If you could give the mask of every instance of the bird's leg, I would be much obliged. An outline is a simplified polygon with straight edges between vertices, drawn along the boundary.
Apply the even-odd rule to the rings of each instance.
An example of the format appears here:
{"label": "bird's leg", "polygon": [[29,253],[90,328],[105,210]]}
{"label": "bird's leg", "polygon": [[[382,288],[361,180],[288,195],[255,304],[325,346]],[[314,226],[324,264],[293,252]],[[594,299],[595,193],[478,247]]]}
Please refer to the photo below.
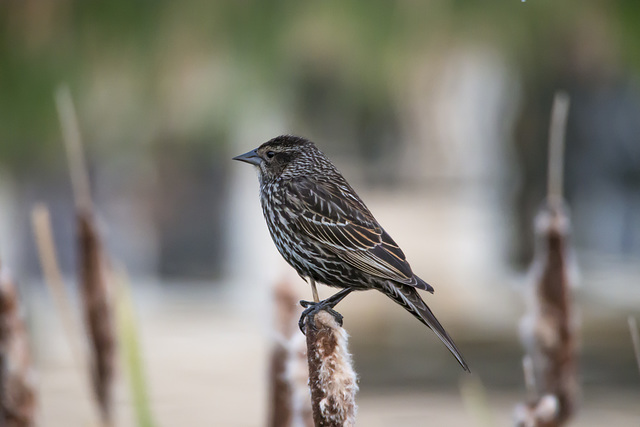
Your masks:
{"label": "bird's leg", "polygon": [[345,298],[353,290],[349,288],[345,288],[325,300],[312,302],[303,300],[299,302],[305,309],[302,313],[298,324],[300,329],[304,334],[304,324],[307,317],[312,314],[315,316],[320,310],[324,310],[331,314],[339,325],[342,326],[343,322],[343,316],[333,309],[337,304]]}
{"label": "bird's leg", "polygon": [[313,299],[315,303],[321,302],[320,301],[316,285],[315,281],[313,278],[309,278],[311,287],[312,289]]}

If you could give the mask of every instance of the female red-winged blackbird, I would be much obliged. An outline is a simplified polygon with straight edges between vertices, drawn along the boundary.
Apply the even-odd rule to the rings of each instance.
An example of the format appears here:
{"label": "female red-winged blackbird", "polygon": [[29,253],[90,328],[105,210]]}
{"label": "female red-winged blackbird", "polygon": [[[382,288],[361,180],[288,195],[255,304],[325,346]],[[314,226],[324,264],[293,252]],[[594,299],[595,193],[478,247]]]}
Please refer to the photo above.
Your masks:
{"label": "female red-winged blackbird", "polygon": [[433,288],[413,273],[401,249],[379,224],[343,176],[328,159],[312,142],[300,137],[286,135],[274,138],[256,149],[233,158],[256,166],[259,174],[261,204],[269,231],[279,252],[301,277],[309,279],[313,286],[316,281],[334,287],[345,288],[320,303],[301,301],[302,306],[308,307],[300,321],[301,327],[305,316],[313,310],[324,309],[332,311],[333,307],[353,290],[377,289],[402,306],[415,317],[434,331],[466,371],[469,367],[451,338],[419,295],[416,288],[433,293]]}

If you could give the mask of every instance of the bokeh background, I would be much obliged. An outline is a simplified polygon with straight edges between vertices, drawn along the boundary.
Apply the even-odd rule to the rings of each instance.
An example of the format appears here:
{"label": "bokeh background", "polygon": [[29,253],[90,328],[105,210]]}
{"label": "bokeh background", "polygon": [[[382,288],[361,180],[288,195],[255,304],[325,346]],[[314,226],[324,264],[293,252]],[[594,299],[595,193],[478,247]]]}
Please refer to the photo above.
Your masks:
{"label": "bokeh background", "polygon": [[[484,388],[489,425],[508,425],[513,405],[526,398],[517,328],[524,309],[522,296],[534,250],[533,217],[544,200],[549,115],[555,90],[565,89],[571,97],[567,136],[565,190],[571,213],[578,283],[575,293],[581,319],[581,377],[584,403],[576,425],[639,425],[640,378],[627,329],[627,315],[640,316],[640,7],[638,0],[346,1],[153,1],[8,0],[0,2],[0,257],[16,278],[26,303],[40,387],[41,422],[48,426],[86,425],[92,416],[84,382],[71,360],[67,343],[40,272],[28,214],[37,201],[50,207],[60,261],[71,290],[75,277],[73,198],[53,95],[58,84],[69,84],[78,113],[101,230],[111,256],[126,267],[131,278],[153,411],[158,425],[264,426],[267,410],[267,360],[272,337],[272,287],[281,280],[293,281],[303,299],[311,296],[308,288],[280,258],[270,240],[259,206],[256,173],[230,159],[283,132],[308,136],[335,162],[389,233],[402,246],[415,272],[437,288],[429,303],[455,339]],[[459,367],[433,334],[382,296],[371,292],[351,296],[340,305],[360,379],[360,425],[482,425],[464,392],[466,386]],[[124,386],[117,399],[121,425],[132,425],[130,400]]]}

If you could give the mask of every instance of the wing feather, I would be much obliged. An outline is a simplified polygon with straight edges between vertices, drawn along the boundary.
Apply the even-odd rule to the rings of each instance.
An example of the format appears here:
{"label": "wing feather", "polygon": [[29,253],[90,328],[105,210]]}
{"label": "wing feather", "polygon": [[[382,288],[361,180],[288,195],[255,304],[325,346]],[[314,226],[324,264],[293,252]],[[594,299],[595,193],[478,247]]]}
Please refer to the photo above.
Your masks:
{"label": "wing feather", "polygon": [[422,288],[420,281],[416,280],[403,252],[388,234],[381,227],[364,204],[345,181],[337,183],[313,180],[307,177],[292,183],[290,191],[297,196],[298,207],[301,213],[294,221],[302,232],[334,253],[347,263],[371,275]]}

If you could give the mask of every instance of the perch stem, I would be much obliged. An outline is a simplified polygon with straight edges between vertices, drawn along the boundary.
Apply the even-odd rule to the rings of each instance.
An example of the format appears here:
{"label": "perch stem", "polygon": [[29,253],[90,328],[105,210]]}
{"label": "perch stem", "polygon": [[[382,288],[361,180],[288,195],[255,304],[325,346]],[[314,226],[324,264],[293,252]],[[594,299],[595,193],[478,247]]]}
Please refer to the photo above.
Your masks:
{"label": "perch stem", "polygon": [[307,355],[309,371],[309,385],[311,394],[313,417],[316,426],[333,427],[351,427],[355,424],[356,410],[355,395],[358,389],[355,372],[352,365],[352,358],[348,351],[348,338],[346,332],[336,321],[333,315],[323,309],[308,316],[305,320],[305,332],[307,343]]}
{"label": "perch stem", "polygon": [[548,190],[547,194],[548,202],[552,205],[559,203],[563,197],[563,181],[565,138],[566,126],[570,102],[569,96],[563,90],[555,93],[553,104],[549,132],[548,176]]}
{"label": "perch stem", "polygon": [[640,372],[640,335],[635,317],[629,316],[628,320],[632,341],[635,355],[638,366]]}

